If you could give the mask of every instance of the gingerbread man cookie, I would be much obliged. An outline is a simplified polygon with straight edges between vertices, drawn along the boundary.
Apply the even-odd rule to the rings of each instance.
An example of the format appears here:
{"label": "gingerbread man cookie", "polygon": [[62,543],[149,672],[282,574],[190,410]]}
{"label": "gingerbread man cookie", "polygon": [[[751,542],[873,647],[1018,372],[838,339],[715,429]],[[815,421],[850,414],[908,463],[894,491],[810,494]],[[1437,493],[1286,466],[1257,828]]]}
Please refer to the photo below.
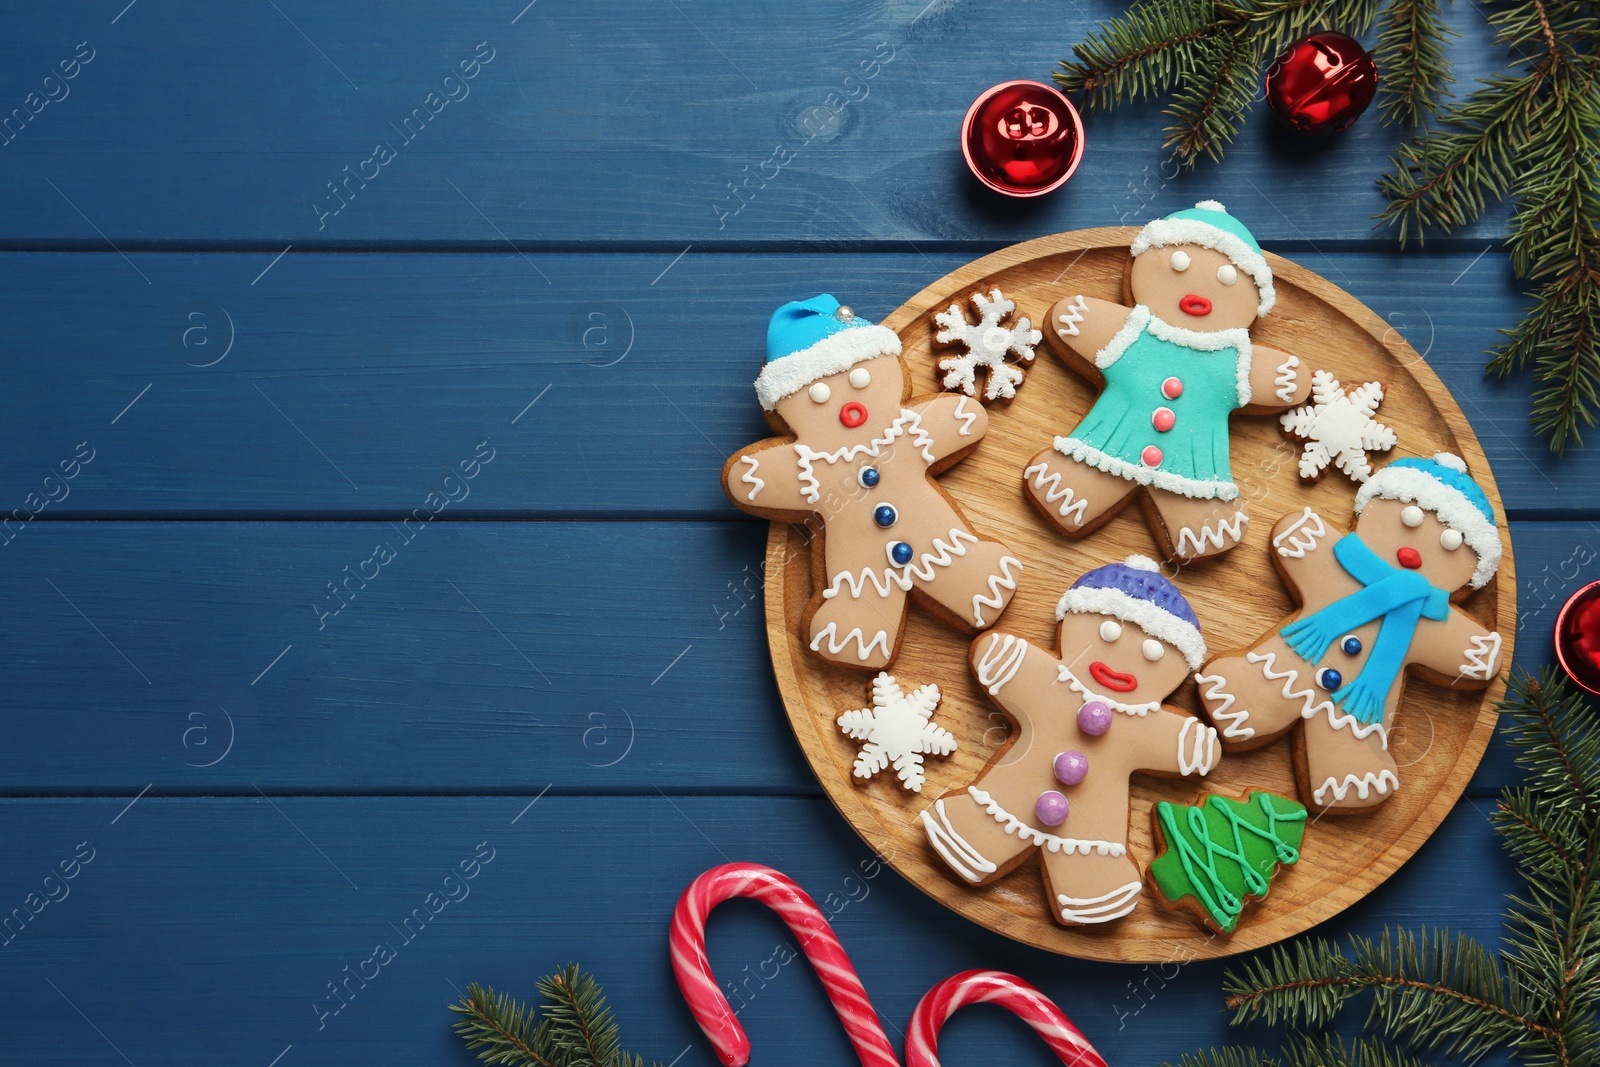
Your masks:
{"label": "gingerbread man cookie", "polygon": [[1141,893],[1141,874],[1128,852],[1130,775],[1203,776],[1215,766],[1219,755],[1216,731],[1194,716],[1161,703],[1206,656],[1195,613],[1179,590],[1144,556],[1131,556],[1124,562],[1086,572],[1064,595],[1058,608],[1058,656],[1032,646],[1025,639],[1001,631],[978,637],[970,647],[972,674],[1015,725],[1010,736],[971,785],[945,794],[920,816],[933,849],[965,882],[982,886],[1006,875],[1038,847],[1052,916],[1064,925],[1105,923],[1133,911]]}
{"label": "gingerbread man cookie", "polygon": [[1389,748],[1389,735],[1408,675],[1459,689],[1485,689],[1500,670],[1502,639],[1451,604],[1491,581],[1500,565],[1501,544],[1491,503],[1457,456],[1443,452],[1430,459],[1401,459],[1381,469],[1355,494],[1356,529],[1342,533],[1310,508],[1282,517],[1271,531],[1271,558],[1302,609],[1244,652],[1217,657],[1196,675],[1202,702],[1229,751],[1266,745],[1303,722],[1294,762],[1302,799],[1311,808],[1330,813],[1364,812],[1382,803],[1400,786],[1399,770]]}
{"label": "gingerbread man cookie", "polygon": [[1167,558],[1187,562],[1224,553],[1242,541],[1250,518],[1230,468],[1229,416],[1235,410],[1251,414],[1279,412],[1303,402],[1311,385],[1296,356],[1251,342],[1249,327],[1272,308],[1275,301],[1272,273],[1253,235],[1213,200],[1147,224],[1131,245],[1132,261],[1127,283],[1134,307],[1076,294],[1059,301],[1049,310],[1044,334],[1067,365],[1104,388],[1081,424],[1026,464],[1023,483],[1028,498],[1047,520],[1070,537],[1086,536],[1111,519],[1143,487],[1146,516]]}
{"label": "gingerbread man cookie", "polygon": [[828,294],[778,308],[769,325],[766,363],[754,386],[772,428],[791,436],[757,442],[733,454],[723,467],[723,487],[730,501],[743,510],[773,520],[815,523],[823,535],[813,539],[816,593],[802,620],[806,643],[825,662],[878,671],[894,660],[910,596],[947,624],[970,633],[993,625],[1010,601],[1023,565],[998,541],[978,535],[932,476],[963,458],[986,435],[987,412],[965,395],[910,398],[910,376],[900,361],[901,341],[891,329],[862,320]]}

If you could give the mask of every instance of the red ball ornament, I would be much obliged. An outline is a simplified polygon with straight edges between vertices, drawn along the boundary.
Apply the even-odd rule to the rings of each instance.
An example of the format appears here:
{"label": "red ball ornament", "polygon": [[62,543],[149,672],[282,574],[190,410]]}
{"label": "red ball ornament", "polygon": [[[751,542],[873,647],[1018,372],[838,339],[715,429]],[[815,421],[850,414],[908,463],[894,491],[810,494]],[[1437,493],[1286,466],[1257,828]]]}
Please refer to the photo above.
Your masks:
{"label": "red ball ornament", "polygon": [[1290,45],[1269,67],[1264,88],[1270,108],[1292,129],[1305,134],[1327,134],[1350,127],[1371,103],[1377,90],[1378,74],[1373,58],[1356,39],[1340,32],[1326,31],[1308,36]]}
{"label": "red ball ornament", "polygon": [[962,131],[962,151],[969,169],[987,188],[1011,197],[1033,197],[1048,193],[1064,184],[1080,163],[1084,148],[1084,133],[1080,115],[1065,95],[1050,85],[1020,79],[993,86],[978,97],[966,113]]}
{"label": "red ball ornament", "polygon": [[1555,643],[1558,662],[1572,680],[1591,693],[1600,695],[1600,582],[1594,582],[1580,589],[1566,602],[1557,617],[1555,629]]}

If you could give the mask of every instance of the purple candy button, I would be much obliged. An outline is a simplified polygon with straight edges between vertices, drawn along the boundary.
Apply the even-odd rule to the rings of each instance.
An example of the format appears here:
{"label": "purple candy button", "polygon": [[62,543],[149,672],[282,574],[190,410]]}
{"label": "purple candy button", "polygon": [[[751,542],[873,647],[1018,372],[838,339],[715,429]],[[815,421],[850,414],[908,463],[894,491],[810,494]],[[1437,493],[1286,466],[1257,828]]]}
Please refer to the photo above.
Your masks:
{"label": "purple candy button", "polygon": [[1082,706],[1078,714],[1078,724],[1083,733],[1092,736],[1099,736],[1105,734],[1111,726],[1113,712],[1109,705],[1101,701],[1090,701]]}
{"label": "purple candy button", "polygon": [[1056,791],[1046,791],[1041,794],[1036,802],[1035,813],[1038,822],[1044,825],[1053,827],[1061,825],[1067,818],[1069,811],[1069,801],[1064,795]]}
{"label": "purple candy button", "polygon": [[1089,767],[1087,757],[1080,751],[1065,751],[1057,755],[1054,761],[1054,775],[1063,785],[1076,786],[1085,780]]}

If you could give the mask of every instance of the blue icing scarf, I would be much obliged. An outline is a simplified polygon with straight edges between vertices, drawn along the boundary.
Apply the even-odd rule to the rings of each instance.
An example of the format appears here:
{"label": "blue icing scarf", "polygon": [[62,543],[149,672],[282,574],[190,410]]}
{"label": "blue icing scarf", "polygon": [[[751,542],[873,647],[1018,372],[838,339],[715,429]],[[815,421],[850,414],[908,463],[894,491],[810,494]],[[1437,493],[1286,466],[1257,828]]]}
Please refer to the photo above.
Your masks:
{"label": "blue icing scarf", "polygon": [[1345,571],[1365,587],[1283,628],[1280,632],[1294,652],[1313,666],[1318,663],[1330,645],[1344,635],[1376,619],[1383,619],[1369,656],[1356,678],[1331,694],[1334,701],[1364,726],[1382,719],[1387,696],[1405,662],[1420,617],[1443,621],[1449,615],[1449,593],[1432,585],[1418,572],[1395,567],[1372,551],[1355,533],[1346,534],[1334,545],[1334,555]]}

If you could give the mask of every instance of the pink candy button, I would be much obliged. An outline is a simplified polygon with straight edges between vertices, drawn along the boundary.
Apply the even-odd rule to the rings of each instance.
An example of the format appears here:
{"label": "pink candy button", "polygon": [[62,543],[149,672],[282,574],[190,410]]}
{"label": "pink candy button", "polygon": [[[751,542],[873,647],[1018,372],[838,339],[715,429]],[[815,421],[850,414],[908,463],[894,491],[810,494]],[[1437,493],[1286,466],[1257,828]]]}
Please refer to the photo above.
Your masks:
{"label": "pink candy button", "polygon": [[1177,399],[1183,393],[1183,384],[1181,380],[1174,376],[1164,380],[1161,386],[1162,395],[1169,400]]}
{"label": "pink candy button", "polygon": [[1141,454],[1141,458],[1144,465],[1150,467],[1158,467],[1161,463],[1164,457],[1162,450],[1158,447],[1154,445],[1149,445],[1144,448]]}
{"label": "pink candy button", "polygon": [[1175,424],[1176,418],[1172,409],[1163,406],[1154,410],[1151,421],[1154,428],[1159,432],[1165,433],[1171,430]]}

